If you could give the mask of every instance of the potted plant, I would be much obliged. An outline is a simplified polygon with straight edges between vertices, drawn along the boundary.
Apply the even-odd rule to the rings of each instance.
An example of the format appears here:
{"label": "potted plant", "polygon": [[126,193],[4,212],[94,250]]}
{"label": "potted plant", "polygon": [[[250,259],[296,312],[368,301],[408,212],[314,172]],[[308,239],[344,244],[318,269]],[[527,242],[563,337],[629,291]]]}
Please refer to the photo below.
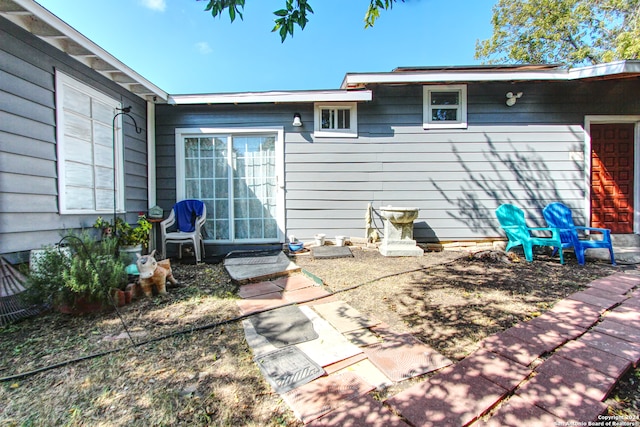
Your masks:
{"label": "potted plant", "polygon": [[99,310],[109,306],[113,288],[119,289],[125,287],[127,280],[127,275],[125,271],[125,265],[115,254],[117,241],[113,239],[97,240],[86,230],[77,235],[68,236],[64,240],[69,249],[65,251],[57,247],[46,247],[37,260],[37,265],[32,265],[27,278],[29,285],[25,296],[32,302],[48,302],[63,312],[70,313],[81,313],[86,311]]}
{"label": "potted plant", "polygon": [[135,264],[137,258],[137,254],[142,255],[142,250],[148,247],[150,234],[153,225],[149,222],[144,214],[140,213],[137,222],[137,226],[133,226],[122,219],[118,217],[115,221],[115,225],[105,220],[99,216],[92,227],[102,230],[103,237],[115,237],[117,244],[118,251],[125,258],[128,265]]}

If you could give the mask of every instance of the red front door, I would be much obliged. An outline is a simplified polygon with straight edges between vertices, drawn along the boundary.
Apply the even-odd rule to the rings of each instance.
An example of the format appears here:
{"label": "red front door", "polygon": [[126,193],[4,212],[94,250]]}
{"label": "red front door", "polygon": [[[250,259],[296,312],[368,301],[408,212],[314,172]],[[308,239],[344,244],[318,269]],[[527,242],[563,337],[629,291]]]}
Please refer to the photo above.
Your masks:
{"label": "red front door", "polygon": [[591,226],[611,229],[613,233],[625,234],[633,232],[634,154],[634,123],[600,124],[591,125],[591,148],[592,152],[591,177]]}

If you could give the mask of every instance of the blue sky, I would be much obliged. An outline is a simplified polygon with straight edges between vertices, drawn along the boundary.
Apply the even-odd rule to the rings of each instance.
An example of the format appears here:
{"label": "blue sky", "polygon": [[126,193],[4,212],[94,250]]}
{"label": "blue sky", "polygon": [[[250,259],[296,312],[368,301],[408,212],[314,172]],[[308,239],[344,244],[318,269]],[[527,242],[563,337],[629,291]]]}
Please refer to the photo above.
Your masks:
{"label": "blue sky", "polygon": [[271,32],[274,18],[272,12],[284,6],[286,0],[247,0],[243,20],[237,19],[232,25],[227,15],[215,19],[205,10],[206,0],[36,0],[43,6],[147,79],[171,94],[184,94],[285,90],[337,89],[346,72],[385,72],[399,66],[434,66],[479,64],[474,58],[476,40],[489,38],[491,34],[491,10],[496,0],[410,0],[398,4],[390,11],[383,11],[374,28],[364,29],[363,19],[368,0],[309,0],[314,10],[304,31],[296,29],[293,37],[281,44],[279,34]]}

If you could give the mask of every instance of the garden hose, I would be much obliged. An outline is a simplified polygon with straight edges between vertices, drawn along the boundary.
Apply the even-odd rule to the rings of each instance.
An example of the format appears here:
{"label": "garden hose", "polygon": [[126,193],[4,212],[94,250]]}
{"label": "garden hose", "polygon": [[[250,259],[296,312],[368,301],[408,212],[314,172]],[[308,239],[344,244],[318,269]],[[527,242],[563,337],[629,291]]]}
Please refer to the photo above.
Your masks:
{"label": "garden hose", "polygon": [[[354,285],[331,292],[329,294],[315,297],[302,301],[288,303],[280,306],[240,315],[232,318],[212,323],[178,331],[136,343],[129,334],[129,336],[134,348],[161,341],[166,339],[199,331],[211,329],[244,320],[251,316],[298,304],[304,304],[345,292],[353,290],[368,284],[389,278],[426,270],[434,266],[426,266],[396,273],[392,273],[385,275]],[[73,359],[25,372],[3,377],[0,377],[0,383],[14,381],[35,375],[44,372],[80,362],[104,356],[125,350],[131,347],[121,347]],[[459,259],[457,258],[445,263],[437,264],[437,266],[447,265],[455,262]],[[120,314],[118,314],[124,326],[126,331],[126,325]]]}

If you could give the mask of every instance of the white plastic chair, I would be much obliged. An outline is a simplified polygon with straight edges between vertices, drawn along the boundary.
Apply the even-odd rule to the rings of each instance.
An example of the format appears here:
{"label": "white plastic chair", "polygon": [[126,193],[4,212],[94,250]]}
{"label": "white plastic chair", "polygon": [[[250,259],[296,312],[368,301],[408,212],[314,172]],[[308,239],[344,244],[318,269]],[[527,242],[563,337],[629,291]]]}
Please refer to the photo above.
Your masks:
{"label": "white plastic chair", "polygon": [[[206,205],[202,202],[198,200],[184,200],[175,204],[167,219],[163,220],[160,225],[163,255],[166,257],[166,245],[170,243],[179,244],[178,258],[182,260],[182,245],[186,243],[193,245],[196,259],[199,263],[205,254],[205,248],[201,230],[205,223],[206,219]],[[197,215],[193,224],[194,231],[183,231],[179,229],[175,231],[168,231],[168,229],[177,223],[176,208],[178,208],[178,212],[183,212],[185,211],[195,213],[196,209],[201,208],[202,210],[201,215]]]}

